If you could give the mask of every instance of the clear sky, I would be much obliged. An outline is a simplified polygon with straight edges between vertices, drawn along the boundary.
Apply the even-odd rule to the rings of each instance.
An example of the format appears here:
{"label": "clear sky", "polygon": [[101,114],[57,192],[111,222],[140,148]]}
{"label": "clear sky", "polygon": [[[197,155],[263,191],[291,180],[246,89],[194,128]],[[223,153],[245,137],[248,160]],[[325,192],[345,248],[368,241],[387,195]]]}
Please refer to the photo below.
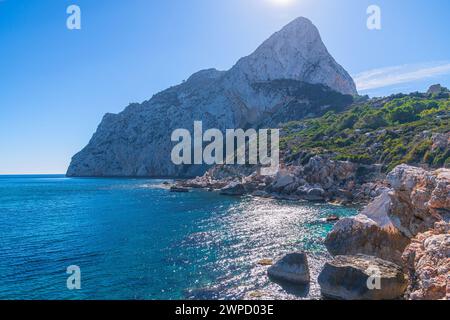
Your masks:
{"label": "clear sky", "polygon": [[[446,0],[216,0],[70,0],[0,0],[0,174],[17,173],[64,173],[72,156],[87,144],[104,114],[108,112],[119,112],[131,102],[142,102],[161,90],[179,83],[198,70],[213,67],[223,70],[229,69],[240,57],[250,54],[259,44],[280,28],[298,16],[306,16],[318,27],[330,52],[356,80],[361,93],[373,95],[385,95],[396,92],[423,91],[434,82],[450,86],[450,1]],[[366,27],[367,9],[373,3],[381,8],[382,30],[370,30]],[[75,4],[81,8],[81,30],[68,30],[66,26],[67,6]]]}

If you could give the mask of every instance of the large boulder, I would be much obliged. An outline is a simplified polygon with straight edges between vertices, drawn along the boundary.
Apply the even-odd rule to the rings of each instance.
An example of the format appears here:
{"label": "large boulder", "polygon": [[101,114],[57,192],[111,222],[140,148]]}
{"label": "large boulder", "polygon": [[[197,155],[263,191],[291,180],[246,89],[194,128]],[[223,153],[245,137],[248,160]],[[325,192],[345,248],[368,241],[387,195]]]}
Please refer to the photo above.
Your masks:
{"label": "large boulder", "polygon": [[349,255],[362,254],[371,255],[400,264],[402,261],[402,254],[409,242],[409,239],[393,226],[388,216],[391,205],[390,198],[387,193],[384,193],[377,198],[359,215],[353,218],[346,218],[339,221],[328,235],[325,241],[325,244],[329,252],[333,255]]}
{"label": "large boulder", "polygon": [[310,277],[307,256],[305,253],[293,253],[287,255],[277,262],[272,266],[268,270],[268,275],[274,279],[289,282],[294,284],[305,285],[310,282]]}
{"label": "large boulder", "polygon": [[402,271],[400,267],[393,263],[370,256],[359,255],[355,256],[336,256],[333,261],[326,264],[318,279],[321,289],[322,295],[327,298],[342,300],[389,300],[401,298],[403,296],[408,284],[407,277]]}
{"label": "large boulder", "polygon": [[403,257],[412,281],[409,290],[409,298],[413,300],[427,300],[450,299],[450,224],[443,221],[436,224],[435,228],[414,238],[405,251]]}

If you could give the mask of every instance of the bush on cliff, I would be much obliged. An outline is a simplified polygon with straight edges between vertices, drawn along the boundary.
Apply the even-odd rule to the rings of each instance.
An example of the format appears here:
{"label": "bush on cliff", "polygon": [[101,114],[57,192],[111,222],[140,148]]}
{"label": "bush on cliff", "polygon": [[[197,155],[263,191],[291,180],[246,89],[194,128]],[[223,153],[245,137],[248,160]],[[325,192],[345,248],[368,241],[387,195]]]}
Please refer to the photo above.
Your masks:
{"label": "bush on cliff", "polygon": [[450,134],[450,100],[447,96],[439,99],[426,94],[415,93],[408,95],[397,95],[386,98],[378,98],[357,102],[345,111],[341,113],[329,112],[322,117],[287,123],[282,128],[281,148],[287,163],[296,161],[303,162],[315,155],[330,155],[337,160],[347,160],[358,163],[369,164],[383,164],[385,171],[391,170],[396,166],[402,163],[427,166],[435,168],[450,165],[450,153],[448,144],[443,146],[435,147],[432,137],[437,134]]}

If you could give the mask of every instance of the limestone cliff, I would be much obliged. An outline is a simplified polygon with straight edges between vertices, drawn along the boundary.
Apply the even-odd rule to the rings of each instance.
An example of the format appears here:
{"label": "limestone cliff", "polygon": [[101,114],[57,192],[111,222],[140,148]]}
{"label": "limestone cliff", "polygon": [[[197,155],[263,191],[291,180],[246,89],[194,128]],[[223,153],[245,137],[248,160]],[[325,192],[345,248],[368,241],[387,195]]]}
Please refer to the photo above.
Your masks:
{"label": "limestone cliff", "polygon": [[[203,120],[204,131],[209,128],[227,129],[256,127],[262,123],[272,123],[267,120],[276,114],[277,121],[297,120],[307,115],[320,115],[331,109],[340,109],[351,103],[351,95],[356,94],[355,84],[346,71],[331,57],[322,41],[317,28],[306,18],[298,18],[273,35],[252,54],[242,59],[229,71],[205,70],[192,75],[186,82],[161,92],[142,104],[132,104],[119,114],[106,114],[87,147],[73,157],[67,176],[92,176],[189,177],[203,174],[208,169],[204,166],[177,166],[171,163],[170,154],[174,144],[170,138],[173,130],[180,128],[192,131],[194,121]],[[308,97],[311,91],[320,97],[330,97],[331,102],[320,98]],[[287,108],[296,112],[279,112]]]}

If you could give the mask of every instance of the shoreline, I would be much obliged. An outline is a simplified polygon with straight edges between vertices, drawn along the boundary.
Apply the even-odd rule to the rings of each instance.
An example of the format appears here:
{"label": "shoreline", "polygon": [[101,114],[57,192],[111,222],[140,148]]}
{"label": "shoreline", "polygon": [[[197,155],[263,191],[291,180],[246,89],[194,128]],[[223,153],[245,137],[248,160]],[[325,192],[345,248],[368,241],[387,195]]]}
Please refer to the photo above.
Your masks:
{"label": "shoreline", "polygon": [[[347,170],[343,176],[345,184],[353,187],[349,190],[339,190],[339,194],[346,194],[345,198],[336,197],[336,185],[343,186],[342,180],[336,179],[326,186],[319,184],[320,174],[326,173],[324,182],[329,182],[329,176],[335,177],[342,167],[355,169],[355,165],[348,162],[334,161],[315,156],[304,168],[294,167],[285,167],[273,177],[262,177],[256,171],[247,176],[232,174],[222,175],[228,169],[222,166],[211,169],[202,177],[185,181],[177,181],[171,188],[171,192],[187,192],[191,189],[201,189],[227,196],[242,197],[249,196],[268,199],[310,203],[324,203],[332,205],[366,207],[354,217],[341,219],[334,217],[330,221],[336,223],[323,242],[332,258],[324,264],[318,280],[324,297],[348,300],[359,299],[370,300],[397,299],[416,300],[429,299],[433,300],[450,298],[450,290],[447,283],[447,275],[450,271],[450,257],[444,253],[449,252],[450,232],[450,169],[440,169],[432,171],[406,165],[399,165],[381,181],[379,175],[373,180],[356,185],[355,171]],[[308,274],[307,252],[289,253],[267,270],[285,281],[296,281]],[[373,266],[377,270],[382,270],[381,277],[383,283],[388,283],[389,289],[376,291],[369,288],[366,284],[371,275],[370,271]],[[349,281],[349,269],[352,273],[365,275],[357,281]],[[438,242],[440,249],[428,248],[428,238]],[[365,197],[358,197],[366,185],[371,185],[371,193],[364,193]],[[427,282],[431,268],[433,276],[431,288]],[[294,254],[304,257],[292,263]],[[335,170],[331,172],[326,168]]]}

